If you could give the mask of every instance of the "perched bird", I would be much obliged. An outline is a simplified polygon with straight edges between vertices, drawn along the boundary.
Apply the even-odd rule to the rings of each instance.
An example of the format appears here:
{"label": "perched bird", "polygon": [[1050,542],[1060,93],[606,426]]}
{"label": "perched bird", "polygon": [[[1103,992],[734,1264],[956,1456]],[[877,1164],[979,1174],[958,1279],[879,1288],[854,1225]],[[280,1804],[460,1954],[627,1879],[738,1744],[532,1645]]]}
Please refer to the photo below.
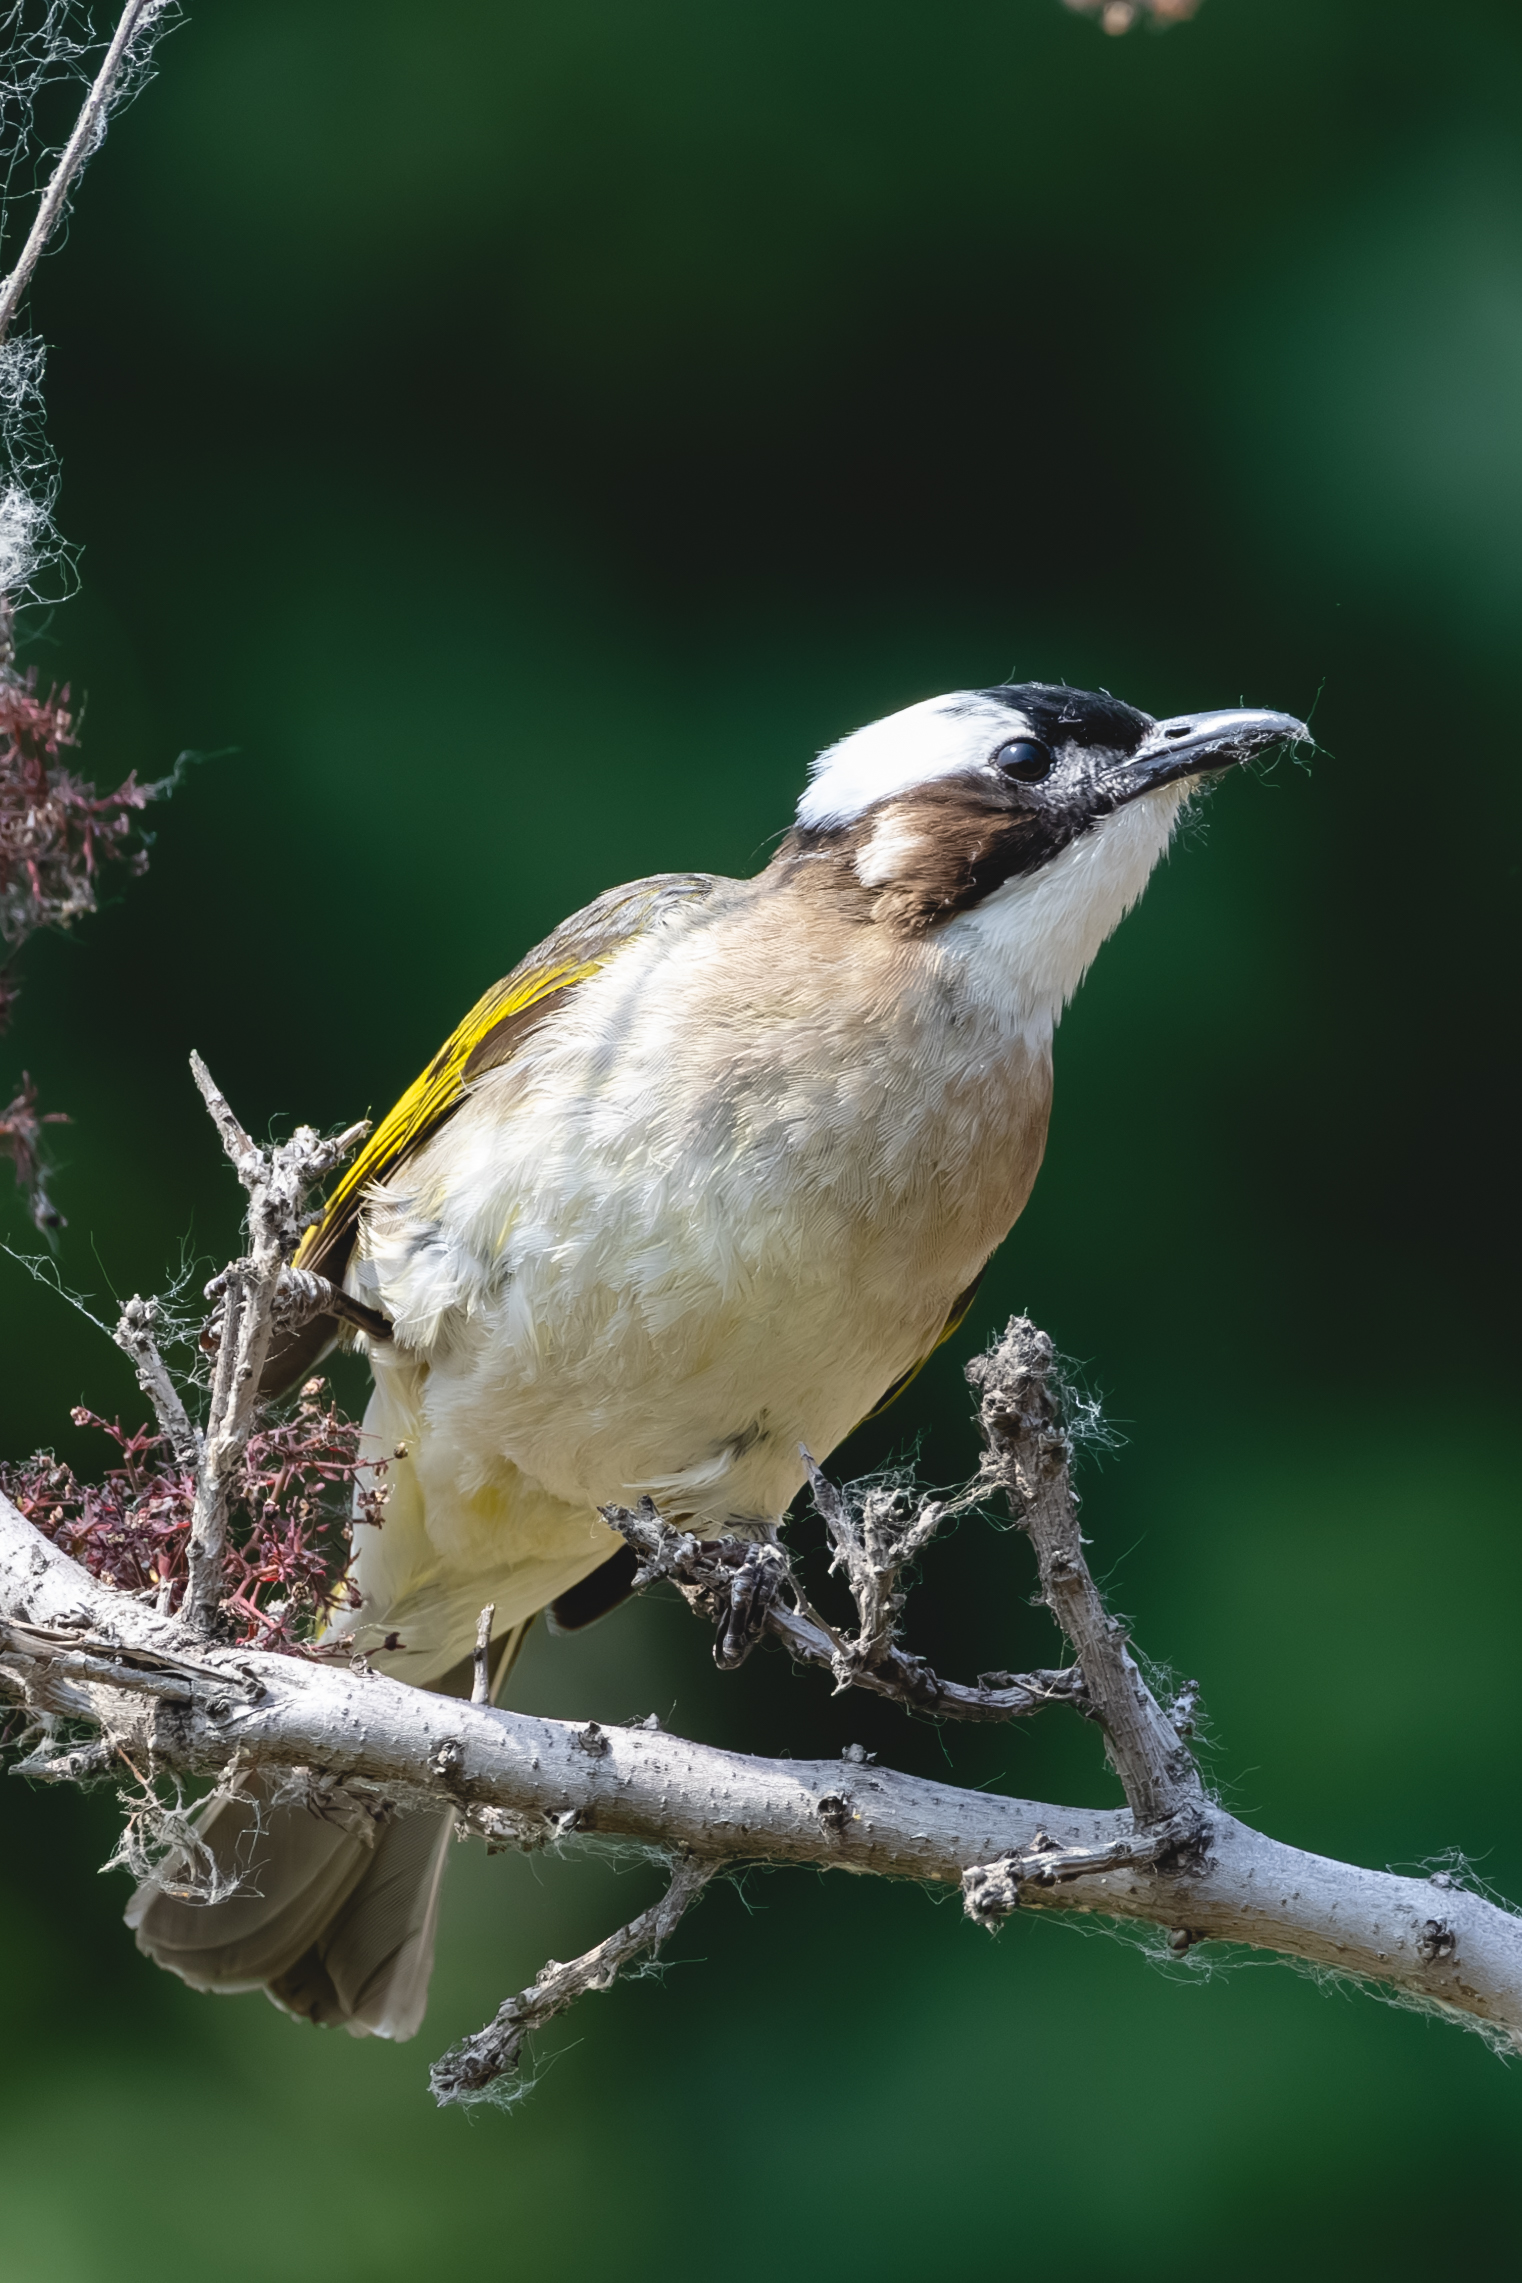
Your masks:
{"label": "perched bird", "polygon": [[[537,1611],[576,1626],[623,1597],[633,1561],[597,1508],[650,1496],[666,1516],[701,1534],[761,1535],[776,1528],[804,1479],[800,1445],[821,1458],[911,1376],[963,1317],[987,1262],[1026,1204],[1046,1143],[1055,1021],[1103,942],[1137,899],[1199,780],[1308,731],[1286,714],[1238,709],[1156,720],[1106,695],[1023,683],[937,696],[866,727],[822,752],[775,858],[752,880],[668,874],[611,890],[563,925],[483,998],[371,1138],[298,1256],[390,1321],[390,1339],[369,1339],[368,1448],[391,1465],[383,1527],[357,1529],[359,1607],[336,1622],[377,1669],[421,1686],[462,1689],[482,1605],[496,1603],[499,1677]],[[211,1809],[200,1838],[241,1890],[219,1904],[192,1904],[149,1881],[128,1911],[141,1948],[198,1988],[264,1988],[292,2013],[400,2039],[422,2020],[450,1819],[446,1812],[328,1821],[250,1786]],[[272,1358],[272,1389],[301,1379],[338,1331],[319,1318]]]}

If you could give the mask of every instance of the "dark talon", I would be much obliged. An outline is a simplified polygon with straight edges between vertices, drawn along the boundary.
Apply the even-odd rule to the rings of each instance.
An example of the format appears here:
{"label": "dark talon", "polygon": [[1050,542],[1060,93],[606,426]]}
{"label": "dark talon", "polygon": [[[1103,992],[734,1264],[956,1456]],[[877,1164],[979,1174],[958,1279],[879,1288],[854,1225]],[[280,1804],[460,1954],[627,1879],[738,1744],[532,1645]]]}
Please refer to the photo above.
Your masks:
{"label": "dark talon", "polygon": [[744,1662],[765,1630],[768,1611],[778,1595],[786,1569],[778,1550],[757,1541],[751,1544],[730,1583],[730,1606],[714,1648],[715,1662],[724,1670],[734,1670]]}

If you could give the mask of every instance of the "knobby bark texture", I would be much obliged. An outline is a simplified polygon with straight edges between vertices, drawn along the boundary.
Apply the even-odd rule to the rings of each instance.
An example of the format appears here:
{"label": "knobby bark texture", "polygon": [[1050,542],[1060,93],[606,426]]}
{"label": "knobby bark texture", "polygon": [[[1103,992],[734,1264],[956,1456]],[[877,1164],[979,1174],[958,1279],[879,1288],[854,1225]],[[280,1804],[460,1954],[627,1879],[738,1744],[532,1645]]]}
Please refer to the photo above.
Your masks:
{"label": "knobby bark texture", "polygon": [[[1486,2029],[1497,2042],[1522,2051],[1522,1919],[1451,1882],[1377,1872],[1291,1848],[1251,1829],[1207,1797],[1187,1747],[1189,1695],[1169,1715],[1152,1697],[1086,1569],[1068,1474],[1069,1452],[1052,1386],[1050,1343],[1020,1320],[973,1369],[987,1442],[984,1483],[1006,1491],[1035,1548],[1044,1592],[1079,1653],[1086,1711],[1101,1724],[1130,1805],[1102,1812],[963,1790],[866,1763],[786,1761],[723,1752],[646,1725],[617,1729],[540,1719],[407,1688],[354,1663],[229,1649],[92,1578],[0,1503],[0,1679],[38,1715],[43,1732],[23,1771],[34,1778],[96,1776],[120,1760],[170,1778],[208,1777],[234,1785],[249,1771],[285,1771],[328,1806],[343,1792],[370,1807],[445,1804],[490,1845],[534,1848],[586,1835],[637,1843],[674,1864],[665,1900],[569,1967],[552,1964],[481,2033],[438,2065],[437,2096],[470,2100],[516,2067],[526,2036],[582,1990],[604,1988],[627,1959],[654,1948],[718,1868],[748,1863],[800,1864],[959,1887],[969,1917],[992,1928],[1017,1908],[1095,1913],[1163,1928],[1176,1951],[1206,1940],[1241,1943],[1368,1983]],[[877,1627],[875,1654],[892,1655],[891,1628]],[[882,1605],[878,1587],[862,1593],[867,1612]]]}

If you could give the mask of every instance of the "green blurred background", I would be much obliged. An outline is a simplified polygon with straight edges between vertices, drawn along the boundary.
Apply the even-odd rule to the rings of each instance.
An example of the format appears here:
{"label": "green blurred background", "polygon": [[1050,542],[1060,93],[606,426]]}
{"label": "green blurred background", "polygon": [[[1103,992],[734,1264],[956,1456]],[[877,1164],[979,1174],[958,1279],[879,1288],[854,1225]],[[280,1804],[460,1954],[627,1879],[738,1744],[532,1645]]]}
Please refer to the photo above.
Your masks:
{"label": "green blurred background", "polygon": [[[113,134],[34,293],[83,591],[29,631],[29,656],[89,695],[84,761],[102,781],[208,751],[161,817],[151,875],[72,939],[34,944],[6,1060],[78,1121],[57,1137],[62,1276],[103,1303],[233,1247],[236,1199],[184,1070],[199,1045],[246,1119],[342,1120],[389,1102],[476,994],[579,901],[650,868],[756,869],[820,744],[911,699],[1009,674],[1103,685],[1158,713],[1245,701],[1312,713],[1325,755],[1226,784],[1107,952],[1063,1029],[1049,1165],[965,1332],[844,1465],[914,1449],[932,1480],[960,1478],[974,1450],[961,1362],[1019,1304],[1080,1358],[1130,1440],[1087,1479],[1095,1557],[1152,1655],[1202,1679],[1223,1796],[1281,1838],[1371,1863],[1413,1865],[1455,1846],[1522,1898],[1513,1383],[1509,1089],[1522,535],[1522,16],[1495,0],[1209,0],[1192,26],[1112,41],[1050,0],[656,0],[637,10],[598,0],[202,0]],[[431,2017],[400,2050],[297,2028],[260,2001],[198,1999],[139,1960],[121,1924],[110,1802],[35,1793],[1,1786],[2,2260],[7,2283],[126,2283],[171,2271],[402,2283],[443,2263],[480,2274],[924,2277],[954,2262],[1067,2275],[1426,2276],[1513,2248],[1522,2078],[1459,2032],[1251,1961],[1168,1969],[1098,1932],[1036,1919],[989,1940],[919,1892],[785,1874],[719,1892],[680,1933],[672,1973],[581,2006],[530,2104],[509,2116],[433,2112],[425,2065],[552,1955],[572,1955],[653,1890],[637,1864],[456,1856]],[[815,1754],[858,1739],[899,1765],[1050,1798],[1114,1799],[1093,1737],[1069,1723],[943,1737],[762,1658],[723,1678],[685,1610],[649,1603],[574,1643],[534,1642],[518,1700],[562,1714],[662,1718],[728,1746]],[[88,1324],[2,1259],[7,1449],[94,1457],[67,1408],[136,1406],[125,1364]],[[956,1672],[1051,1654],[1018,1543],[969,1522],[927,1566],[915,1641]]]}

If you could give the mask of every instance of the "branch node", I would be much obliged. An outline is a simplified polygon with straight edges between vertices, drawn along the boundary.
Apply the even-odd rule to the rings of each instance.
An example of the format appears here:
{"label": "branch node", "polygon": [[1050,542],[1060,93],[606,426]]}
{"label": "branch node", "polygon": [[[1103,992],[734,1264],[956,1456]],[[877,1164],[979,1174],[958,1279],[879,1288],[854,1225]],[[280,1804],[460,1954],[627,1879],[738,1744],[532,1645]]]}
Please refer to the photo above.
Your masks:
{"label": "branch node", "polygon": [[429,1765],[433,1773],[443,1785],[452,1790],[459,1784],[466,1762],[465,1745],[459,1739],[445,1739],[439,1743],[430,1757]]}
{"label": "branch node", "polygon": [[1445,1920],[1428,1919],[1416,1946],[1417,1955],[1423,1963],[1429,1965],[1454,1958],[1457,1950],[1457,1938],[1451,1926]]}
{"label": "branch node", "polygon": [[967,1869],[961,1880],[966,1916],[991,1930],[1037,1894],[1085,1877],[1101,1877],[1117,1871],[1178,1871],[1201,1861],[1210,1840],[1205,1816],[1191,1806],[1166,1824],[1120,1836],[1105,1846],[1064,1845],[1039,1828],[1025,1849]]}

